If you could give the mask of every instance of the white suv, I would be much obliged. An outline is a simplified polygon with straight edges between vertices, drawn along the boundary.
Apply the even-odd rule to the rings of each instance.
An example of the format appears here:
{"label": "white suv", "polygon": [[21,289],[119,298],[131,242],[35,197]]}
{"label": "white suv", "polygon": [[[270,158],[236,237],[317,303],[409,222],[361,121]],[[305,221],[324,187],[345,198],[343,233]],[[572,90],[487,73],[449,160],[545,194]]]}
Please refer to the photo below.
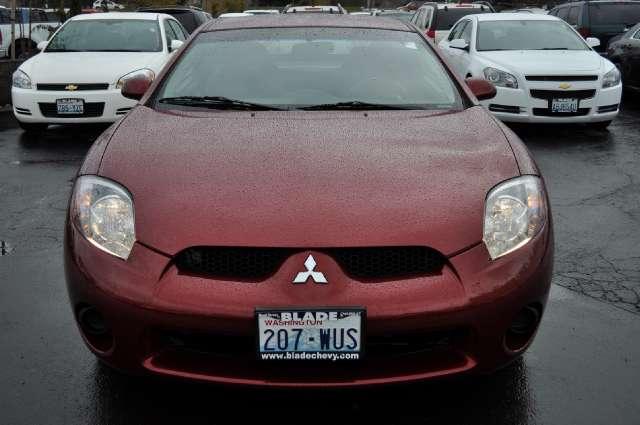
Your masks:
{"label": "white suv", "polygon": [[437,44],[443,39],[447,37],[454,23],[464,16],[474,14],[494,13],[494,11],[490,4],[482,2],[484,4],[476,3],[464,3],[424,3],[416,12],[412,18],[411,22]]}
{"label": "white suv", "polygon": [[497,94],[493,99],[480,102],[503,121],[521,122],[572,123],[586,123],[599,128],[606,128],[618,113],[622,90],[620,73],[612,63],[593,50],[600,42],[594,38],[583,39],[578,32],[565,22],[553,16],[525,13],[501,13],[467,16],[456,23],[448,37],[439,43],[439,47],[454,69],[464,78],[485,78],[497,86]]}

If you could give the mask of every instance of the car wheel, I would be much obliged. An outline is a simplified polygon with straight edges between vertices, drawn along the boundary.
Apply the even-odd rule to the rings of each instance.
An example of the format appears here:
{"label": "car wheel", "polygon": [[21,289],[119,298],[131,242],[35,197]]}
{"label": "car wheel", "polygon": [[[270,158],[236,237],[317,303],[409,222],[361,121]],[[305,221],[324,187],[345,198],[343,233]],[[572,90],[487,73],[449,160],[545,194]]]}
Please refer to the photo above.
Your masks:
{"label": "car wheel", "polygon": [[49,124],[39,123],[26,123],[18,121],[19,125],[26,133],[33,134],[39,134],[43,132],[47,129],[48,125]]}
{"label": "car wheel", "polygon": [[592,129],[599,130],[603,130],[601,131],[607,130],[612,121],[610,119],[609,121],[605,121],[593,123],[588,124],[588,127]]}

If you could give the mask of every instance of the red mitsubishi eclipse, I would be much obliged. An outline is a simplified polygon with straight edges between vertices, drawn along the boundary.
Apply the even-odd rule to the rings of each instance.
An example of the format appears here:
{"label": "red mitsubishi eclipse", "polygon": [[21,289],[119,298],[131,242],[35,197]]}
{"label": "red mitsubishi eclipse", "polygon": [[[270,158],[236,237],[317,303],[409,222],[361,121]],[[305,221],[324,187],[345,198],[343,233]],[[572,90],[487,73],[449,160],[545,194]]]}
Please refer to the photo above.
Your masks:
{"label": "red mitsubishi eclipse", "polygon": [[285,15],[217,21],[205,25],[176,54],[152,85],[143,71],[123,82],[122,93],[141,102],[95,142],[78,174],[70,201],[65,247],[66,278],[72,307],[85,343],[104,362],[119,370],[222,383],[279,386],[355,386],[419,380],[455,374],[493,371],[520,356],[531,343],[544,310],[551,279],[553,251],[552,225],[544,183],[523,142],[479,105],[477,99],[490,99],[496,90],[484,80],[458,78],[429,41],[413,27],[397,20],[340,16]]}

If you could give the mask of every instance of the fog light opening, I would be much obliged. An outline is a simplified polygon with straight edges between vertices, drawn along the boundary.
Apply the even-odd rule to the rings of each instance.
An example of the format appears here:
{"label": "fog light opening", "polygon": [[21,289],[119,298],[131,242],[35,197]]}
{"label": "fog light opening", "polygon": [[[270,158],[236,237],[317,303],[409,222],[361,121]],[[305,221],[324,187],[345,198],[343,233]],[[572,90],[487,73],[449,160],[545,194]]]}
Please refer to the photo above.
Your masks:
{"label": "fog light opening", "polygon": [[541,314],[539,305],[531,304],[522,309],[514,318],[505,335],[505,344],[507,348],[512,351],[519,351],[526,347],[534,335],[539,323]]}
{"label": "fog light opening", "polygon": [[106,352],[110,350],[113,345],[113,338],[108,325],[104,317],[95,307],[87,305],[81,305],[77,310],[77,318],[78,322],[87,342],[97,351],[102,352]]}

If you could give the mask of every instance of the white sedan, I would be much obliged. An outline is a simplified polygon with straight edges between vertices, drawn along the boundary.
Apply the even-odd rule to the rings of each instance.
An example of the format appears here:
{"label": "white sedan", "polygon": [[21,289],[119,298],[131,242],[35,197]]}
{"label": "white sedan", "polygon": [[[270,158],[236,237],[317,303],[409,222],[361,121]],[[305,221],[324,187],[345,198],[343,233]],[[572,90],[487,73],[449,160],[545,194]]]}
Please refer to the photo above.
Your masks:
{"label": "white sedan", "polygon": [[525,13],[503,13],[466,16],[456,23],[448,37],[439,43],[444,55],[463,77],[484,77],[498,87],[496,98],[480,102],[503,121],[521,122],[570,123],[585,123],[597,128],[605,129],[617,115],[622,93],[621,76],[615,66],[592,49],[599,45],[599,40],[594,38],[584,39],[567,23],[553,16]]}
{"label": "white sedan", "polygon": [[188,34],[177,20],[169,15],[148,13],[117,13],[78,15],[68,20],[53,36],[50,41],[41,42],[38,46],[41,52],[23,63],[13,75],[12,88],[13,111],[21,127],[26,131],[36,132],[44,130],[50,124],[99,123],[113,122],[127,113],[137,102],[122,96],[120,89],[124,81],[130,78],[142,78],[153,80],[171,56],[183,43]]}

